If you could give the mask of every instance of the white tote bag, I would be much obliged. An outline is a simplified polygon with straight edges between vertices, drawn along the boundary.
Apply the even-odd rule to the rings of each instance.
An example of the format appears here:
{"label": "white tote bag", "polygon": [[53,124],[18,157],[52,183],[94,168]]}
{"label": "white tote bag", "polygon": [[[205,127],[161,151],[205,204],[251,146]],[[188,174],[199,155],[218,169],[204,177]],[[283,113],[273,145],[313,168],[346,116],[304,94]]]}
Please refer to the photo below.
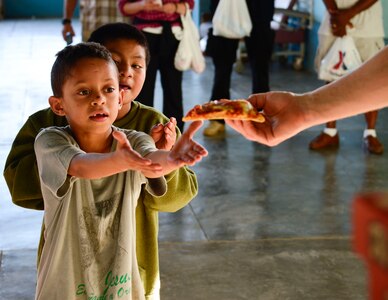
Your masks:
{"label": "white tote bag", "polygon": [[[252,29],[252,24],[246,2],[246,0],[220,0],[212,20],[213,26],[213,34],[216,36],[220,36],[233,39],[239,39],[244,37],[249,36]],[[265,0],[254,0],[257,1],[267,1]]]}
{"label": "white tote bag", "polygon": [[345,36],[343,37],[338,37],[333,44],[328,52],[322,60],[319,69],[319,73],[318,75],[319,79],[327,81],[333,81],[337,79],[359,67],[362,63],[360,56],[357,49],[351,36]]}
{"label": "white tote bag", "polygon": [[194,72],[200,73],[204,71],[206,66],[206,63],[200,47],[200,37],[198,29],[192,19],[191,15],[191,11],[186,3],[186,15],[181,15],[181,19],[183,28],[182,38],[178,46],[174,61],[175,68],[178,70],[183,71],[187,70],[191,68]]}

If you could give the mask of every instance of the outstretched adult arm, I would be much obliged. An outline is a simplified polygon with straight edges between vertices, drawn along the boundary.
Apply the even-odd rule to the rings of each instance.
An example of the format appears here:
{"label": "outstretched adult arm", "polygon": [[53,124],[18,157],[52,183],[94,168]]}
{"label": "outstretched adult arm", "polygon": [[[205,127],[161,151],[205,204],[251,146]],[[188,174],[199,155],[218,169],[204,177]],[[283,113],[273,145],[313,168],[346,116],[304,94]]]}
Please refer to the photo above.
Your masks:
{"label": "outstretched adult arm", "polygon": [[253,95],[248,99],[257,109],[262,110],[266,117],[266,123],[258,123],[247,121],[226,120],[228,124],[247,138],[247,139],[271,146],[274,146],[305,129],[316,125],[382,108],[388,106],[388,47],[385,48],[353,72],[331,83],[313,91],[303,94],[295,94],[287,92],[271,92]]}

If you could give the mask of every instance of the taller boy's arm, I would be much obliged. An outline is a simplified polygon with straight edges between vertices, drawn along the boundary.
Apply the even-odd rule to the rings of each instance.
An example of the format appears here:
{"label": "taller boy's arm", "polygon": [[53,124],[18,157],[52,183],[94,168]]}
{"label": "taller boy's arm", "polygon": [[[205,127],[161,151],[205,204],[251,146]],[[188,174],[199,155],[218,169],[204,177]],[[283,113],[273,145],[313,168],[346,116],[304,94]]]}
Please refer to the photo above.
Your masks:
{"label": "taller boy's arm", "polygon": [[64,117],[55,116],[50,109],[44,109],[36,113],[29,117],[16,136],[13,143],[5,164],[3,174],[11,195],[13,203],[19,206],[26,208],[42,210],[44,209],[43,199],[40,186],[40,181],[38,173],[34,148],[34,144],[35,138],[41,128],[53,126],[65,126],[67,123]]}
{"label": "taller boy's arm", "polygon": [[167,183],[167,191],[164,196],[156,197],[145,191],[143,191],[141,196],[146,207],[153,210],[165,212],[173,212],[177,211],[185,206],[197,195],[198,191],[198,183],[197,178],[195,174],[189,167],[183,167],[165,176]]}
{"label": "taller boy's arm", "polygon": [[[165,195],[156,197],[145,190],[147,189],[142,189],[140,200],[147,209],[166,212],[175,212],[187,205],[198,193],[198,183],[196,175],[189,167],[186,166],[174,171],[165,176],[167,183],[167,190]],[[160,113],[151,108],[141,105],[134,101],[133,104],[133,112],[137,112],[140,117],[134,118],[133,117],[134,123],[129,124],[121,123],[114,124],[118,127],[136,129],[145,132],[151,132],[150,124],[166,123],[170,120]],[[180,131],[176,127],[176,136],[178,139],[181,135]]]}
{"label": "taller boy's arm", "polygon": [[34,150],[34,142],[37,132],[30,121],[29,119],[16,136],[6,161],[3,174],[11,195],[14,204],[27,208],[43,210],[44,209],[36,161]]}

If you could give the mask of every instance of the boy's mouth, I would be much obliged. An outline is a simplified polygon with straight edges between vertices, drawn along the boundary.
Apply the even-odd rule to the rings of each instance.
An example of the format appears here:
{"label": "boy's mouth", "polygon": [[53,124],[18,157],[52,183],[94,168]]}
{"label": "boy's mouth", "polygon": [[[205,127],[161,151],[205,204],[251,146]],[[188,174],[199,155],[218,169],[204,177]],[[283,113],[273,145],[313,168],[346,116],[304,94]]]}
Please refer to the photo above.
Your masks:
{"label": "boy's mouth", "polygon": [[109,115],[106,113],[96,113],[92,115],[89,118],[93,120],[101,120],[106,119]]}
{"label": "boy's mouth", "polygon": [[126,90],[124,91],[129,90],[131,89],[130,86],[122,84],[119,85],[120,90]]}

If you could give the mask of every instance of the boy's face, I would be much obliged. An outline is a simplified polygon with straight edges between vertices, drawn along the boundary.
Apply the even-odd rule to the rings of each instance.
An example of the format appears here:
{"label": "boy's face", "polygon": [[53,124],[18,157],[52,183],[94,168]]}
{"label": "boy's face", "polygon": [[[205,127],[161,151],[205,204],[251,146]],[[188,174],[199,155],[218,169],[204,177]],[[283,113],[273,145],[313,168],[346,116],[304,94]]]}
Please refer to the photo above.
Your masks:
{"label": "boy's face", "polygon": [[86,58],[80,60],[71,71],[70,75],[63,84],[63,96],[60,98],[50,97],[50,104],[54,112],[60,115],[65,115],[71,127],[73,132],[86,134],[90,133],[92,134],[110,132],[111,125],[115,120],[122,103],[122,98],[119,91],[118,76],[117,70],[114,64],[98,58]]}
{"label": "boy's face", "polygon": [[104,45],[111,53],[112,57],[118,68],[120,76],[119,78],[120,84],[120,89],[123,90],[123,106],[130,106],[130,102],[134,100],[139,94],[144,84],[146,73],[146,53],[144,47],[140,45],[134,40],[122,39],[118,39],[106,43]]}

